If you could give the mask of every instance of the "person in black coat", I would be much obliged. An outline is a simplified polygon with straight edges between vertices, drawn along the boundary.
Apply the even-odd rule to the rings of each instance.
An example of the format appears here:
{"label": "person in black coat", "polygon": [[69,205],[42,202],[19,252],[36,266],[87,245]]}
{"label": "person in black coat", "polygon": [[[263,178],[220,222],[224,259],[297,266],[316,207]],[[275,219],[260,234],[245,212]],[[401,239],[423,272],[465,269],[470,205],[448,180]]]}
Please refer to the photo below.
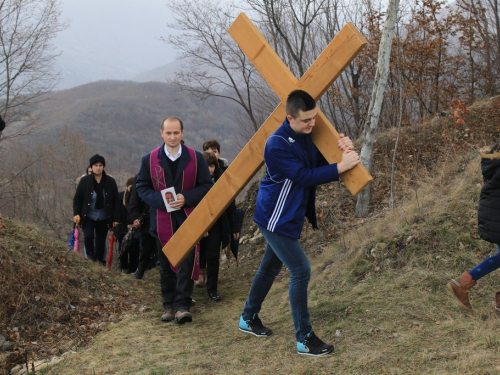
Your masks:
{"label": "person in black coat", "polygon": [[[221,248],[227,247],[232,239],[239,239],[238,220],[234,199],[226,210],[212,226],[209,230],[207,236],[201,239],[200,244],[200,278],[195,285],[202,286],[206,285],[209,298],[214,301],[220,301],[221,298],[217,291],[218,285],[218,277],[220,265],[220,254]],[[223,172],[219,166],[217,158],[212,152],[204,151],[203,155],[208,165],[214,183],[220,178]]]}
{"label": "person in black coat", "polygon": [[124,249],[123,242],[125,236],[132,225],[132,221],[129,219],[128,210],[132,194],[132,188],[135,184],[135,177],[130,177],[126,182],[127,189],[119,194],[121,204],[120,205],[120,224],[114,228],[114,234],[119,243],[120,253],[120,268],[125,272],[129,274],[134,272],[137,268],[139,257],[140,238],[139,233],[136,233],[131,240],[130,245],[125,247]]}
{"label": "person in black coat", "polygon": [[[192,322],[192,315],[190,309],[192,303],[193,279],[197,279],[199,270],[198,253],[195,249],[190,250],[184,259],[177,268],[173,268],[162,249],[195,208],[209,190],[212,184],[208,167],[201,153],[182,144],[183,132],[183,123],[178,117],[167,117],[161,123],[160,132],[164,144],[143,157],[136,182],[137,194],[150,206],[150,234],[157,239],[158,258],[160,263],[160,284],[164,309],[164,313],[161,317],[161,321],[168,322],[173,321],[178,324]],[[168,208],[163,199],[164,190],[168,188],[175,188],[176,201],[168,203]]]}
{"label": "person in black coat", "polygon": [[[469,301],[468,294],[469,289],[475,286],[479,279],[497,269],[500,268],[500,141],[491,148],[484,149],[480,151],[483,182],[479,203],[478,214],[478,219],[479,233],[482,239],[495,244],[499,252],[481,262],[469,272],[465,272],[459,277],[450,281],[447,286],[451,293],[459,302],[461,307],[471,310],[472,307]],[[497,292],[495,297],[496,301],[496,313],[500,315],[500,292]]]}
{"label": "person in black coat", "polygon": [[142,279],[147,268],[156,250],[156,240],[150,233],[150,216],[149,207],[139,196],[135,187],[135,179],[130,191],[130,200],[128,206],[128,219],[135,227],[139,229],[138,233],[140,234],[140,248],[137,268],[136,269],[134,275],[136,279]]}
{"label": "person in black coat", "polygon": [[105,158],[97,154],[90,158],[90,165],[92,168],[92,174],[83,177],[78,184],[73,200],[73,206],[74,222],[80,224],[83,229],[85,240],[85,248],[89,259],[105,264],[104,256],[107,230],[118,225],[120,217],[119,207],[120,203],[117,185],[114,179],[106,174],[104,170],[105,164]]}

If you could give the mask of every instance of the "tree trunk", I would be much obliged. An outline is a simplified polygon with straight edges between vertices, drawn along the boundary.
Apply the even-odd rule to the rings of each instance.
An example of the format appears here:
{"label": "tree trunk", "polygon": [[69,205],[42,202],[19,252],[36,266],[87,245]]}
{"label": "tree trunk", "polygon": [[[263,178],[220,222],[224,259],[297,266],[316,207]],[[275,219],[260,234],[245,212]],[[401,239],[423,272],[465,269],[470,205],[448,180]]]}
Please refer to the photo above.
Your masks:
{"label": "tree trunk", "polygon": [[[386,85],[388,79],[390,56],[393,38],[394,38],[394,31],[399,5],[399,0],[390,0],[387,11],[387,16],[379,48],[376,71],[369,109],[364,131],[362,148],[360,153],[361,161],[370,173],[371,167],[374,142],[379,120]],[[355,213],[357,217],[364,216],[368,213],[371,197],[370,185],[358,195]]]}

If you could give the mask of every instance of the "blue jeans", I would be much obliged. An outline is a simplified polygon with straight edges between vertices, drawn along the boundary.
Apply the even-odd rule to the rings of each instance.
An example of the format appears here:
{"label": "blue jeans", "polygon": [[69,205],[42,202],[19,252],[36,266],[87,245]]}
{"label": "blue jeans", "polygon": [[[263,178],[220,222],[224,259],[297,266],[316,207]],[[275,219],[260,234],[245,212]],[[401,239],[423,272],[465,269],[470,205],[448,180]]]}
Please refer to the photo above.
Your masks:
{"label": "blue jeans", "polygon": [[484,276],[497,269],[500,267],[500,244],[496,244],[498,249],[498,253],[486,259],[481,262],[469,272],[473,280],[478,280]]}
{"label": "blue jeans", "polygon": [[249,320],[256,314],[260,312],[262,304],[268,293],[276,277],[279,273],[283,264],[287,267],[290,272],[289,296],[296,337],[297,341],[302,341],[308,333],[312,331],[312,327],[309,318],[308,302],[307,292],[311,274],[311,267],[308,259],[298,240],[283,236],[270,232],[259,225],[260,230],[267,242],[265,252],[259,268],[254,278],[242,315],[245,320]]}

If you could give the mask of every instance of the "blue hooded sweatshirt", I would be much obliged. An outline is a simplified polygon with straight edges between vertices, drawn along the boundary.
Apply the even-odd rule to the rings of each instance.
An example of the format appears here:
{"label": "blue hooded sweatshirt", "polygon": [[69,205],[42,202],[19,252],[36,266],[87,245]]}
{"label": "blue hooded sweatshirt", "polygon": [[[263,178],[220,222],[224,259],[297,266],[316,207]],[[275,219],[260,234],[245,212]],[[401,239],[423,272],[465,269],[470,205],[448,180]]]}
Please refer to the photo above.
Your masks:
{"label": "blue hooded sweatshirt", "polygon": [[264,152],[264,159],[266,166],[266,175],[262,180],[258,191],[254,221],[274,233],[295,239],[299,239],[306,216],[313,227],[317,230],[317,225],[315,209],[315,200],[316,186],[326,183],[340,180],[336,164],[328,164],[313,143],[311,134],[297,134],[290,126],[286,118],[283,123],[267,140]]}

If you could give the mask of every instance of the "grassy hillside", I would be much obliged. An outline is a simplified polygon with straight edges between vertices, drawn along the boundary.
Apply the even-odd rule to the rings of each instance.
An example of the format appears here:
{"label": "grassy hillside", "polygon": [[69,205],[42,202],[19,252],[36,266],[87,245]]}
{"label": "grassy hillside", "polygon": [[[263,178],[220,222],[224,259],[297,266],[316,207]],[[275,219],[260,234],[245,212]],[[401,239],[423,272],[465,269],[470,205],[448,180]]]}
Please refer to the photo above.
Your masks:
{"label": "grassy hillside", "polygon": [[[487,276],[473,292],[471,298],[475,313],[466,313],[457,308],[446,294],[445,285],[450,278],[469,268],[494,250],[492,246],[476,238],[475,217],[480,180],[477,155],[470,154],[462,174],[456,175],[456,164],[443,164],[442,177],[433,183],[419,183],[419,198],[414,196],[394,213],[386,212],[348,232],[343,239],[320,247],[314,245],[322,234],[308,231],[302,240],[312,259],[313,275],[310,286],[310,307],[313,326],[319,336],[336,344],[334,355],[319,359],[304,358],[295,354],[293,328],[287,295],[288,273],[284,270],[265,303],[260,317],[275,332],[270,338],[261,339],[240,333],[237,329],[237,323],[264,245],[262,241],[242,248],[241,267],[232,266],[221,273],[221,304],[208,301],[203,290],[196,289],[194,297],[198,302],[193,309],[194,323],[181,326],[160,323],[161,307],[159,295],[148,295],[141,301],[149,308],[145,312],[124,317],[122,321],[111,324],[93,340],[86,350],[68,356],[60,363],[40,373],[55,374],[385,374],[452,374],[456,373],[479,374],[500,372],[500,331],[492,302],[498,287],[498,274]],[[158,290],[158,275],[155,269],[141,283],[122,275],[131,289],[139,284],[147,290]]]}
{"label": "grassy hillside", "polygon": [[[500,330],[494,308],[494,293],[499,290],[498,271],[483,278],[471,292],[472,313],[461,311],[447,294],[446,283],[496,250],[493,245],[480,240],[477,235],[477,204],[481,183],[481,178],[477,148],[500,137],[500,130],[496,124],[499,105],[498,98],[477,106],[470,115],[467,127],[454,127],[446,117],[404,130],[396,166],[396,204],[393,211],[389,203],[391,152],[395,137],[394,133],[381,134],[377,140],[376,171],[373,185],[375,210],[370,218],[358,219],[353,218],[354,199],[339,184],[328,184],[318,190],[318,214],[321,224],[320,232],[305,229],[301,240],[310,257],[313,270],[309,291],[310,311],[314,330],[323,340],[335,343],[335,351],[330,357],[306,358],[297,355],[288,298],[288,272],[283,270],[265,302],[260,317],[275,332],[270,338],[258,338],[238,332],[237,323],[264,248],[262,238],[241,246],[239,267],[223,265],[220,276],[221,303],[209,301],[203,289],[196,289],[193,296],[197,302],[192,310],[194,322],[183,326],[161,323],[159,319],[162,312],[157,268],[148,272],[143,280],[137,282],[132,276],[105,272],[65,251],[65,244],[53,244],[40,233],[24,242],[26,247],[36,241],[44,243],[37,250],[49,255],[43,257],[36,252],[27,252],[22,263],[14,256],[24,245],[8,245],[28,235],[11,222],[0,233],[1,276],[5,268],[29,266],[35,269],[49,262],[54,272],[97,278],[99,283],[61,282],[76,293],[88,294],[90,284],[95,294],[110,298],[111,290],[119,291],[130,305],[117,310],[116,320],[104,313],[98,334],[79,344],[76,338],[82,336],[81,330],[63,341],[73,340],[74,345],[60,351],[77,350],[66,355],[60,362],[39,370],[40,374],[399,374],[500,374]],[[30,358],[53,357],[38,350],[68,325],[63,321],[38,315],[34,327],[39,327],[38,335],[20,329],[19,348],[28,350]],[[242,206],[248,210],[243,234],[254,233],[256,229],[251,219],[256,189],[254,185]],[[0,320],[0,333],[7,332],[15,338],[14,326],[21,326],[19,315],[14,319],[6,309]],[[28,303],[41,293],[53,293],[49,281],[40,292],[27,287],[16,301]],[[7,282],[24,285],[26,281],[11,273],[0,284],[2,298],[10,290],[17,290]],[[68,313],[69,322],[82,307],[102,311],[97,301],[90,305],[76,301]],[[65,295],[58,301],[74,301]]]}

